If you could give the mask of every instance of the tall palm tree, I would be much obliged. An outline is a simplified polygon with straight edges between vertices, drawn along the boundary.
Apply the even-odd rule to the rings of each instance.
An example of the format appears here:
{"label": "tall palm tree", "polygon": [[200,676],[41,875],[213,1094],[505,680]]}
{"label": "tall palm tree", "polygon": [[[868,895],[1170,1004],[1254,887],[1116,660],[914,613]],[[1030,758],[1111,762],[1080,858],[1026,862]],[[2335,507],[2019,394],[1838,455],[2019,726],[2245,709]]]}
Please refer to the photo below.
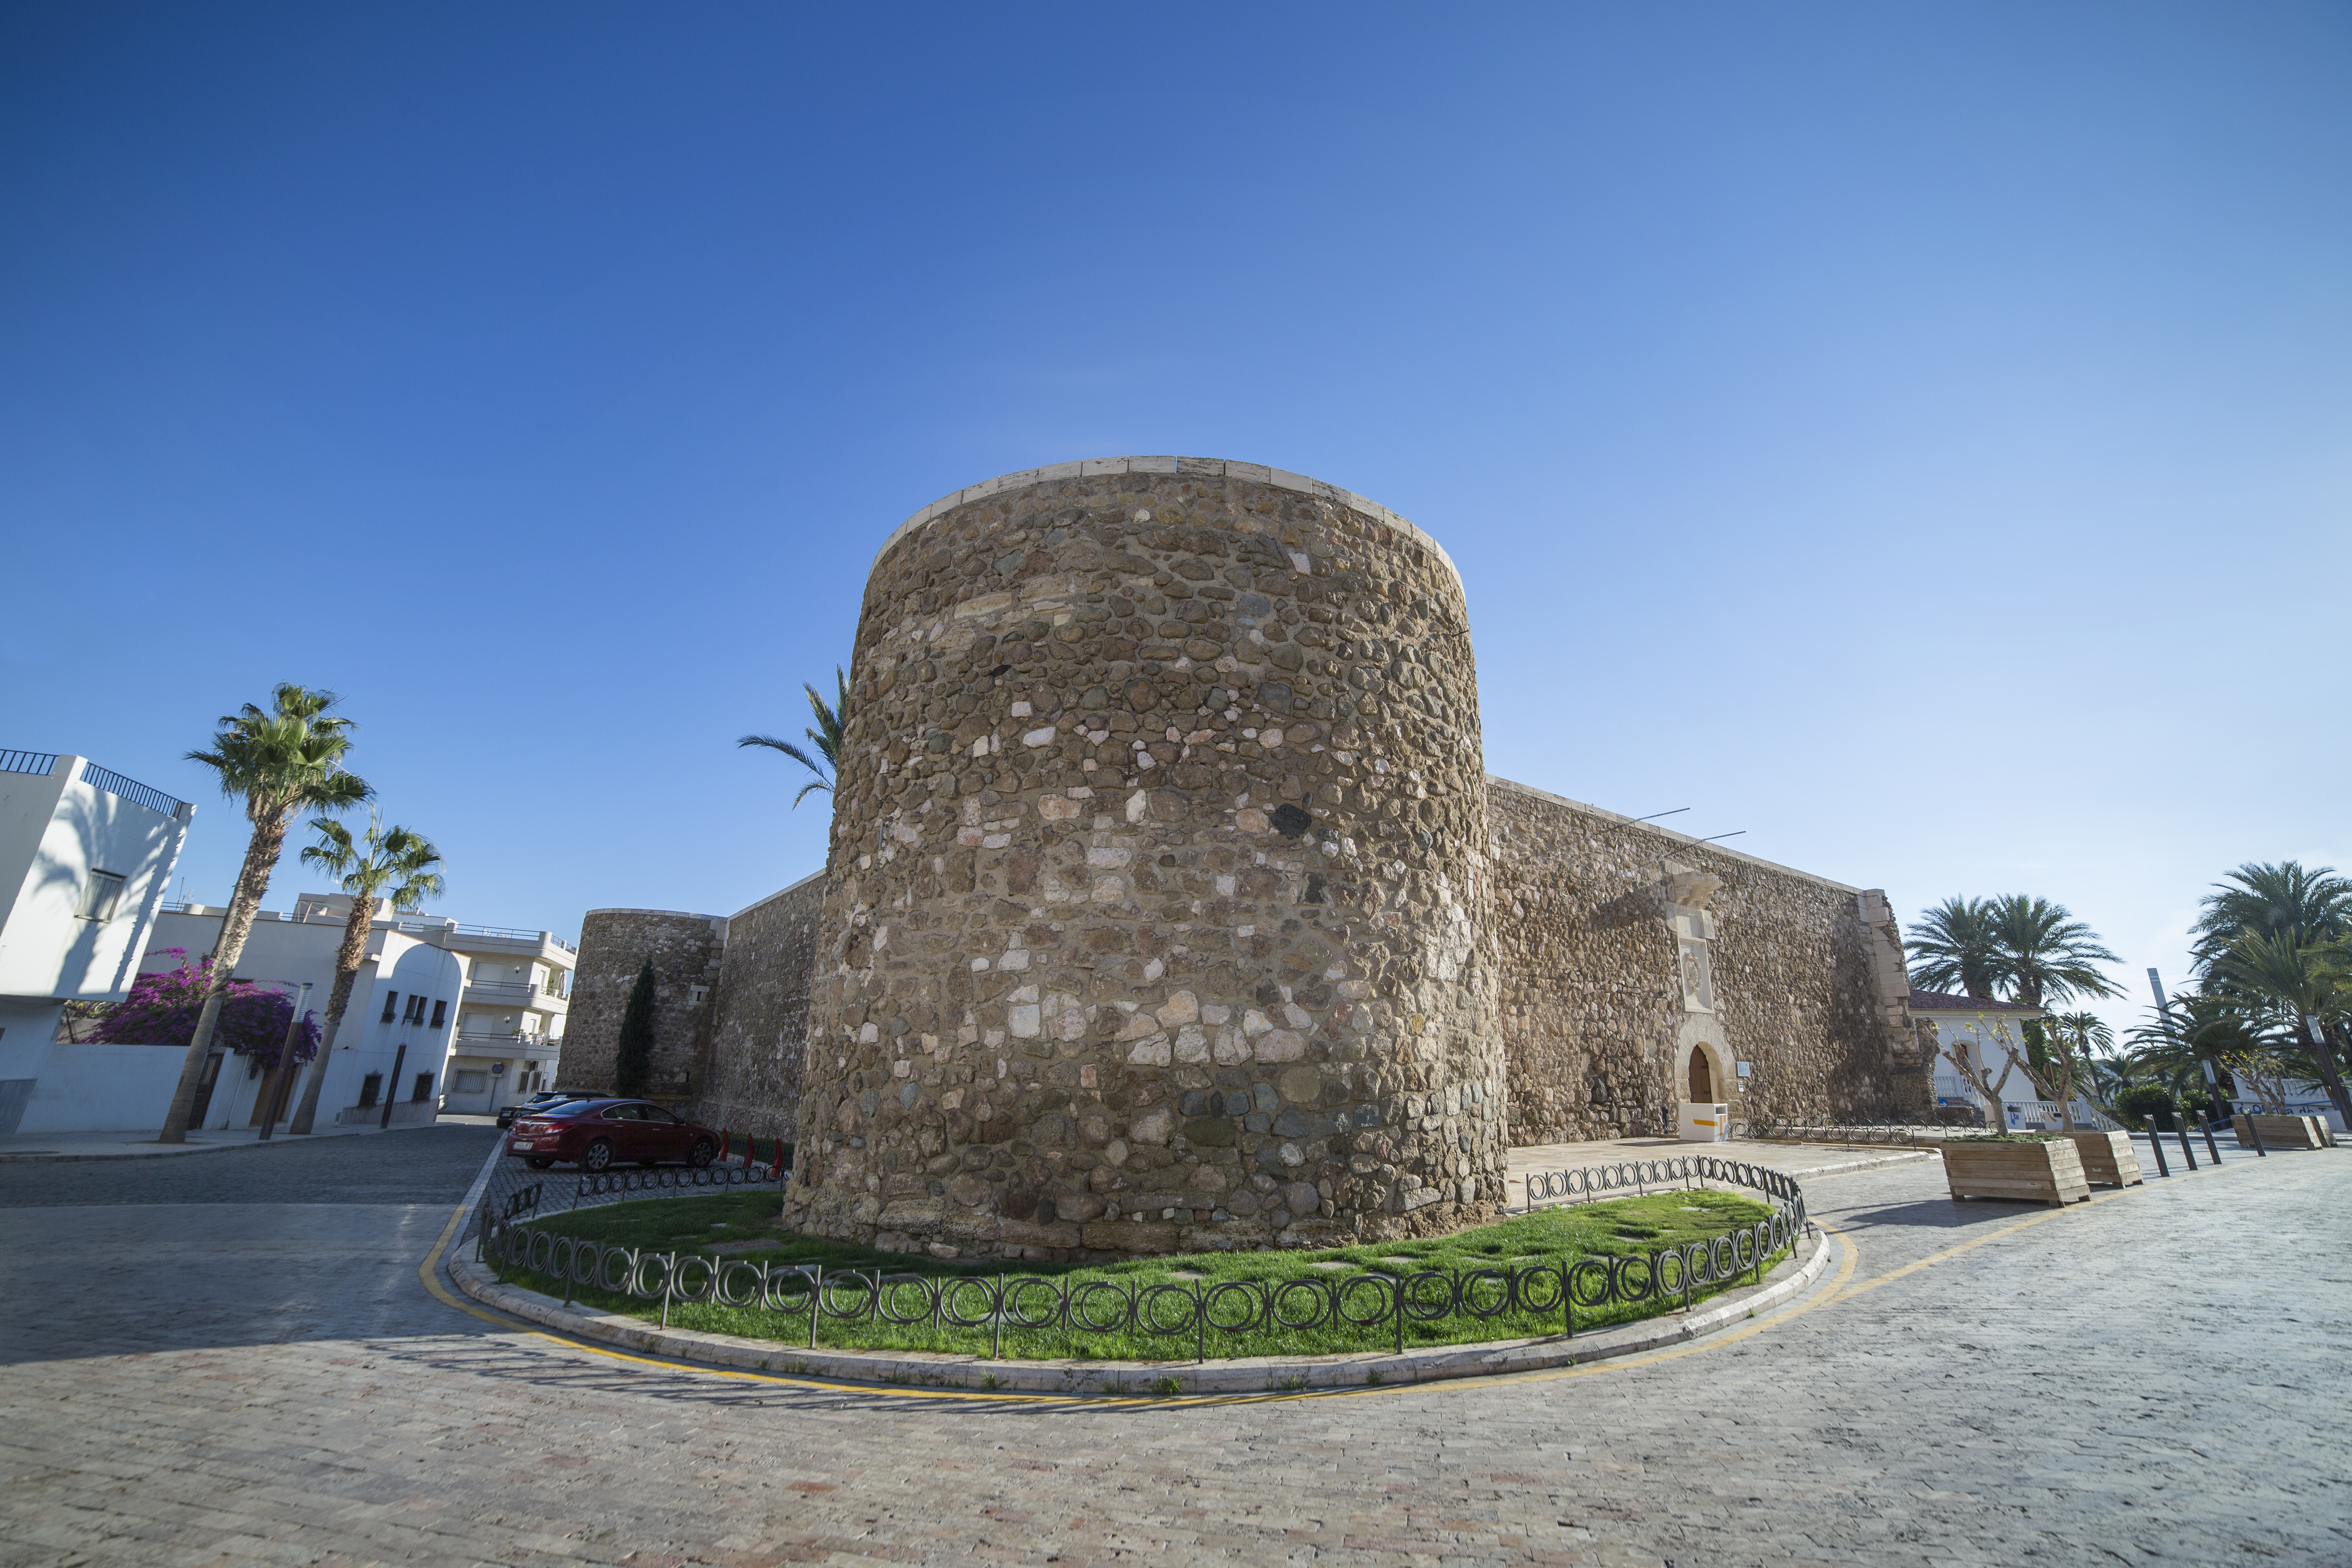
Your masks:
{"label": "tall palm tree", "polygon": [[301,851],[300,861],[326,872],[352,900],[341,945],[320,1048],[298,1110],[288,1129],[292,1135],[310,1133],[331,1051],[361,966],[378,900],[388,899],[394,912],[414,912],[443,892],[444,882],[436,868],[443,863],[435,847],[420,835],[400,826],[385,827],[373,813],[369,826],[359,840],[343,826],[321,816],[310,822],[319,841]]}
{"label": "tall palm tree", "polygon": [[348,719],[328,714],[338,695],[282,682],[273,689],[273,707],[267,711],[248,703],[236,714],[221,717],[211,751],[191,751],[186,757],[215,771],[225,796],[242,799],[253,830],[212,960],[210,987],[188,1047],[184,1067],[158,1142],[183,1143],[221,1006],[293,819],[300,810],[340,811],[366,801],[373,794],[369,784],[342,767],[354,727]]}
{"label": "tall palm tree", "polygon": [[2101,944],[2097,934],[2063,906],[2020,893],[1990,900],[1992,940],[1998,956],[1997,981],[2011,992],[2011,999],[2036,1008],[2077,997],[2114,997],[2124,994],[2095,965],[2123,962]]}
{"label": "tall palm tree", "polygon": [[2224,952],[2241,936],[2252,931],[2273,935],[2290,929],[2301,930],[2309,941],[2328,942],[2352,933],[2352,881],[2335,874],[2332,868],[2305,868],[2294,860],[2274,863],[2248,862],[2240,867],[2202,900],[2200,918],[2192,928],[2198,938],[2192,956],[2201,968]]}
{"label": "tall palm tree", "polygon": [[803,787],[792,802],[794,808],[810,793],[820,790],[831,793],[837,774],[848,706],[845,675],[836,665],[836,698],[830,706],[815,686],[805,683],[803,689],[817,722],[803,732],[823,760],[822,763],[797,744],[768,735],[751,734],[740,738],[738,747],[762,746],[774,749],[800,763],[817,776]]}
{"label": "tall palm tree", "polygon": [[2291,927],[2274,933],[2246,931],[2208,963],[2208,981],[2225,993],[2269,999],[2286,1016],[2297,1045],[2310,1057],[2332,1101],[2347,1126],[2352,1126],[2352,1095],[2347,1095],[2329,1030],[2319,1020],[2344,1013],[2347,1000],[2328,961],[2328,946],[2309,941],[2302,929]]}
{"label": "tall palm tree", "polygon": [[1913,984],[1925,990],[1958,991],[1973,999],[1990,1000],[2000,971],[2000,954],[1994,938],[1991,903],[1987,900],[1953,897],[1926,912],[1908,928],[1906,945],[1912,956],[1910,970]]}

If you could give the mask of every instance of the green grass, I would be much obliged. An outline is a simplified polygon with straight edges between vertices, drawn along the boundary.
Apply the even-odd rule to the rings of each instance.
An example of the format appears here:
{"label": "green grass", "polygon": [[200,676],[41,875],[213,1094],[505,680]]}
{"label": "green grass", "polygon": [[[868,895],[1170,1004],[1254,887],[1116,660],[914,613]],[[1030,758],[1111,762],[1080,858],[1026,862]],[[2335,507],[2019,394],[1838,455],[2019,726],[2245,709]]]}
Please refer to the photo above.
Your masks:
{"label": "green grass", "polygon": [[[947,1260],[887,1252],[779,1232],[772,1226],[774,1194],[740,1193],[626,1203],[553,1216],[531,1228],[658,1252],[691,1252],[730,1241],[764,1244],[725,1256],[752,1263],[822,1264],[827,1272],[876,1269],[940,1279],[1006,1274],[1055,1280],[1111,1282],[1126,1289],[1170,1282],[1206,1290],[1226,1280],[1276,1283],[1295,1279],[1347,1279],[1360,1273],[1451,1272],[1651,1252],[1713,1237],[1769,1216],[1768,1205],[1720,1190],[1674,1192],[1541,1211],[1440,1237],[1328,1249],[1195,1254],[1072,1265]],[[1157,1336],[1131,1327],[1106,1332],[1007,1327],[1002,1350],[1007,1358],[1192,1360],[1194,1335]],[[992,1331],[827,1317],[817,1337],[822,1347],[989,1353]],[[1211,1356],[1333,1353],[1395,1348],[1395,1325],[1366,1328],[1327,1323],[1317,1329],[1207,1335]],[[1425,1347],[1557,1334],[1562,1326],[1557,1307],[1539,1313],[1519,1309],[1485,1320],[1464,1314],[1407,1324],[1405,1345]],[[809,1316],[674,1300],[667,1320],[675,1327],[808,1345]],[[1576,1309],[1577,1332],[1647,1317],[1681,1306],[1678,1295],[1668,1301]],[[662,1304],[582,1288],[572,1299],[597,1310],[655,1321]],[[566,1288],[559,1280],[518,1268],[508,1271],[510,1281],[560,1297]],[[1349,1304],[1361,1316],[1373,1311],[1370,1292],[1359,1292]],[[1032,1290],[1022,1300],[1024,1310],[1042,1311],[1043,1293]],[[863,1294],[853,1289],[835,1300],[845,1306]],[[1727,1287],[1694,1290],[1695,1302]],[[982,1310],[971,1296],[965,1315]]]}

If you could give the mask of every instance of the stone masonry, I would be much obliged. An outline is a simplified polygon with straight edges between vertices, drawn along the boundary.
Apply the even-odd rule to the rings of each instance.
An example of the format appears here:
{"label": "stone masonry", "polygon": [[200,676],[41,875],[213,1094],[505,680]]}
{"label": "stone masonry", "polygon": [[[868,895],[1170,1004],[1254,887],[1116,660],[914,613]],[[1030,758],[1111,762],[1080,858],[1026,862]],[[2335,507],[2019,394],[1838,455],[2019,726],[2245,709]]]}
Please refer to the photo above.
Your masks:
{"label": "stone masonry", "polygon": [[945,498],[902,524],[876,559],[859,623],[827,868],[730,919],[597,910],[583,927],[564,1086],[607,1084],[620,1005],[647,952],[662,979],[660,1082],[705,1122],[799,1137],[785,1215],[804,1231],[946,1256],[1077,1257],[1379,1239],[1452,1229],[1495,1213],[1507,1144],[1657,1131],[1695,1081],[1744,1116],[1919,1114],[1927,1095],[1892,915],[1882,894],[1844,887],[1484,774],[1468,617],[1459,577],[1434,541],[1370,500],[1292,473],[1215,460],[1136,457],[1012,474]]}
{"label": "stone masonry", "polygon": [[900,1247],[1166,1252],[1431,1233],[1491,1212],[1502,1191],[1504,1084],[1489,973],[1473,957],[1485,825],[1475,677],[1463,592],[1450,563],[1418,530],[1356,498],[1275,485],[1266,470],[1191,460],[1034,479],[939,510],[887,544],[871,574],[856,646],[803,1098],[805,1131],[786,1213],[802,1229]]}
{"label": "stone masonry", "polygon": [[701,1065],[692,1112],[694,1119],[725,1130],[792,1140],[796,1136],[795,1111],[801,1101],[809,1009],[824,885],[823,875],[813,875],[730,917],[726,923],[724,956],[716,986],[703,1013],[698,1055]]}
{"label": "stone masonry", "polygon": [[[1487,780],[1494,838],[1495,939],[1501,985],[1500,1023],[1510,1071],[1509,1131],[1514,1145],[1654,1133],[1687,1091],[1689,1047],[1705,1040],[1720,1044],[1717,1095],[1750,1120],[1772,1116],[1926,1117],[1929,1085],[1906,1022],[1886,1016],[1887,1000],[1908,995],[1889,916],[1874,924],[1884,899],[1500,779]],[[1695,941],[1678,936],[1672,915],[1676,875],[1705,889],[1704,978],[1683,969]]]}
{"label": "stone masonry", "polygon": [[709,994],[718,984],[729,921],[720,917],[662,910],[596,910],[585,914],[557,1088],[601,1094],[612,1092],[620,1022],[644,962],[650,957],[656,969],[655,1047],[648,1095],[677,1104],[691,1100],[705,1055],[703,1035]]}

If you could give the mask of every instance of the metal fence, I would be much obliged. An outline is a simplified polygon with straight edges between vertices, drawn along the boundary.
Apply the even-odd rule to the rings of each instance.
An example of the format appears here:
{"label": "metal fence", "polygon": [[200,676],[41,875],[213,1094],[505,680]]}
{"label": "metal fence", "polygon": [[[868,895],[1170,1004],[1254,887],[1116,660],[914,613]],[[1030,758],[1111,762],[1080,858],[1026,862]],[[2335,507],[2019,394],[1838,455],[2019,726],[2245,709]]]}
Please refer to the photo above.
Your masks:
{"label": "metal fence", "polygon": [[522,1270],[562,1284],[567,1306],[582,1288],[660,1304],[664,1327],[675,1304],[689,1301],[807,1320],[807,1345],[816,1348],[824,1323],[883,1325],[923,1334],[986,1330],[992,1357],[1001,1357],[1005,1329],[1104,1334],[1134,1331],[1179,1344],[1189,1337],[1194,1360],[1205,1360],[1208,1348],[1253,1333],[1339,1329],[1403,1350],[1409,1324],[1557,1314],[1561,1334],[1577,1332],[1577,1314],[1647,1302],[1686,1308],[1699,1292],[1755,1274],[1801,1236],[1808,1225],[1802,1191],[1785,1174],[1736,1163],[1697,1157],[1643,1164],[1691,1167],[1685,1176],[1749,1187],[1772,1201],[1770,1217],[1707,1240],[1641,1253],[1459,1271],[1368,1270],[1341,1279],[1138,1284],[1029,1276],[937,1275],[750,1262],[701,1253],[659,1252],[573,1237],[495,1216],[490,1210],[479,1255],[500,1271]]}
{"label": "metal fence", "polygon": [[1746,1136],[1758,1140],[1899,1145],[1923,1142],[1938,1142],[1955,1131],[1967,1131],[1942,1124],[1895,1123],[1843,1121],[1823,1119],[1774,1118],[1750,1124]]}
{"label": "metal fence", "polygon": [[520,1159],[501,1158],[466,1229],[465,1237],[479,1240],[488,1229],[515,1218],[514,1212],[503,1212],[520,1193],[530,1193],[530,1211],[540,1217],[644,1197],[699,1194],[731,1189],[780,1188],[791,1173],[789,1165],[714,1163],[710,1167],[659,1167],[579,1173],[572,1179],[530,1171]]}
{"label": "metal fence", "polygon": [[1544,1172],[1530,1172],[1524,1177],[1526,1202],[1521,1211],[1648,1194],[1651,1190],[1715,1181],[1751,1188],[1777,1202],[1792,1207],[1801,1225],[1806,1218],[1801,1190],[1790,1177],[1768,1168],[1703,1154]]}

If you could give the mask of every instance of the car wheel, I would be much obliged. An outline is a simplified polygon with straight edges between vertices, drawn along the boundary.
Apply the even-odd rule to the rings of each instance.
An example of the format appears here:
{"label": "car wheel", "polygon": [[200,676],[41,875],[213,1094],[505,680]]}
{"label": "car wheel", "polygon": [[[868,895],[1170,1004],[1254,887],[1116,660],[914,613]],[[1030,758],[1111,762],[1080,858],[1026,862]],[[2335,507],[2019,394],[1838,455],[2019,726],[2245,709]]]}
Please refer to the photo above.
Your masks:
{"label": "car wheel", "polygon": [[526,1162],[529,1167],[534,1170],[544,1170],[551,1167],[555,1163],[551,1157],[529,1157]]}
{"label": "car wheel", "polygon": [[580,1163],[583,1169],[592,1172],[603,1172],[612,1164],[614,1148],[607,1139],[598,1138],[589,1144],[581,1157]]}
{"label": "car wheel", "polygon": [[716,1156],[716,1147],[709,1138],[700,1138],[695,1142],[688,1152],[688,1160],[692,1166],[698,1169],[709,1166]]}

